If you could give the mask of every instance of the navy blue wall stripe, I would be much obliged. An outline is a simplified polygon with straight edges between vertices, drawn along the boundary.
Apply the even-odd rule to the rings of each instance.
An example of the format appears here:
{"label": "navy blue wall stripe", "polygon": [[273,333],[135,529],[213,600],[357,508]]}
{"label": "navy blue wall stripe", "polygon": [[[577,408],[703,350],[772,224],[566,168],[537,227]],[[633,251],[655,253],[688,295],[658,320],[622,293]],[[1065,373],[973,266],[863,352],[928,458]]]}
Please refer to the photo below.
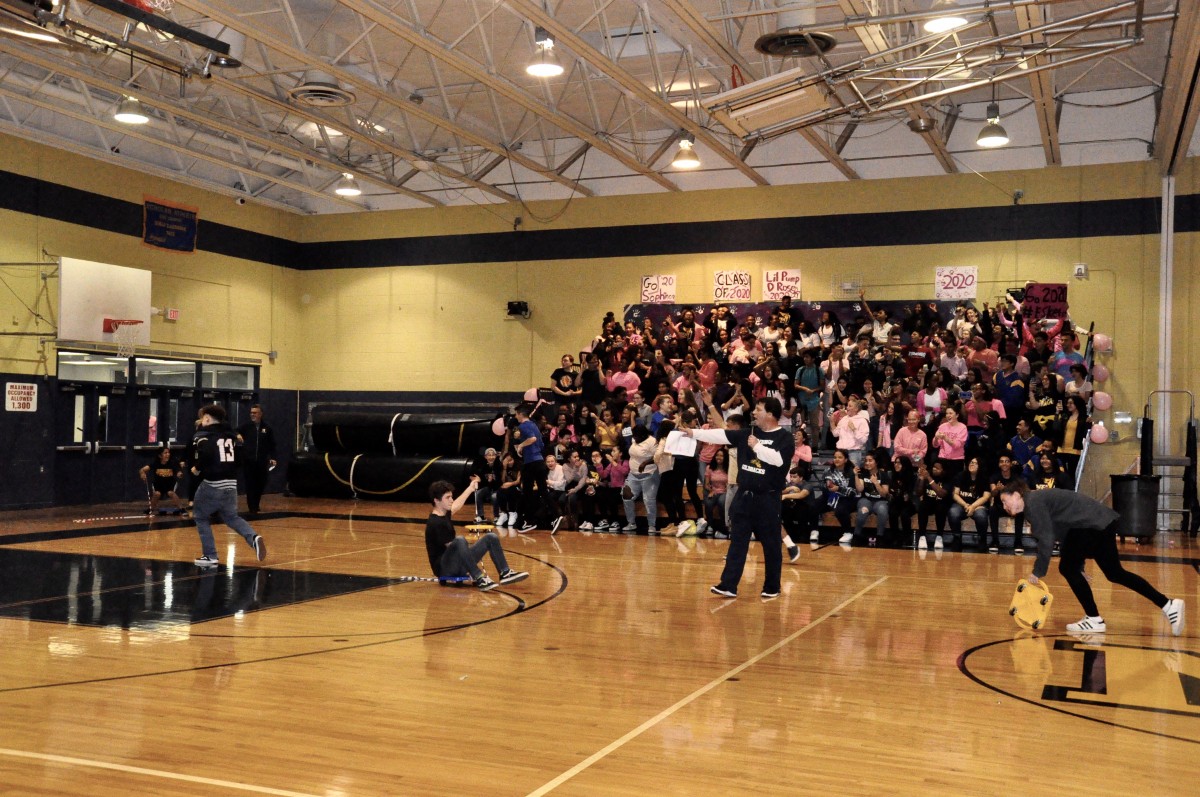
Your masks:
{"label": "navy blue wall stripe", "polygon": [[[143,205],[0,170],[0,208],[85,226],[105,231],[141,238],[143,230]],[[290,268],[297,257],[298,244],[289,240],[205,220],[201,216],[198,232],[198,248],[206,251]]]}
{"label": "navy blue wall stripe", "polygon": [[[602,258],[723,252],[895,246],[1158,234],[1160,227],[1159,201],[1156,197],[1045,204],[638,225],[325,242],[305,244],[200,219],[199,249],[215,253],[302,270],[347,268]],[[142,234],[142,205],[0,170],[0,208],[138,237]],[[1200,194],[1177,196],[1176,215],[1178,232],[1200,232]]]}

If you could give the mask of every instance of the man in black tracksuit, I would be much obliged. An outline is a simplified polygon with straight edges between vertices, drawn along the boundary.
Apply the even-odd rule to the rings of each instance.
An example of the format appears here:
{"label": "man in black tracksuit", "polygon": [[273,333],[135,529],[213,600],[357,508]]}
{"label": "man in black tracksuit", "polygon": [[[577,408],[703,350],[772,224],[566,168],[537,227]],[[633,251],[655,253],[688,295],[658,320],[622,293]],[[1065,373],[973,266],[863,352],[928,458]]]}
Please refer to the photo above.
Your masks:
{"label": "man in black tracksuit", "polygon": [[237,512],[237,473],[236,436],[227,423],[225,408],[213,403],[200,409],[200,427],[193,439],[193,458],[191,472],[200,482],[195,495],[194,515],[202,544],[202,556],[194,561],[196,565],[202,567],[213,567],[220,564],[209,518],[217,513],[225,524],[239,533],[254,550],[258,561],[266,559],[266,543]]}
{"label": "man in black tracksuit", "polygon": [[238,440],[241,444],[241,458],[244,471],[248,511],[251,515],[259,512],[261,498],[266,486],[270,470],[276,466],[276,443],[273,429],[264,422],[262,407],[256,403],[250,410],[251,421],[239,427],[237,431]]}

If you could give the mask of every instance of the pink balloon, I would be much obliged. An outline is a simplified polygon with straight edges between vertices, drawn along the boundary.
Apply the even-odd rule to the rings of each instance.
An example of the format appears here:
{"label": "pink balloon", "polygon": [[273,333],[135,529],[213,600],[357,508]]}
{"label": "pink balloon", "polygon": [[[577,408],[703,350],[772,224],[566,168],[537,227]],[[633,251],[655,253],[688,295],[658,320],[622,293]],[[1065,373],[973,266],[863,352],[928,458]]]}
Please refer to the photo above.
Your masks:
{"label": "pink balloon", "polygon": [[505,419],[502,417],[497,419],[493,422],[492,429],[493,433],[497,436],[503,436],[505,432]]}
{"label": "pink balloon", "polygon": [[1103,334],[1096,334],[1093,338],[1094,349],[1098,352],[1110,353],[1113,347],[1113,342],[1110,336]]}
{"label": "pink balloon", "polygon": [[526,391],[524,395],[524,400],[530,402],[536,402],[538,399],[538,389],[535,387]]}
{"label": "pink balloon", "polygon": [[1098,444],[1103,444],[1107,442],[1109,438],[1109,430],[1105,427],[1101,425],[1094,425],[1090,432],[1090,438],[1093,443]]}
{"label": "pink balloon", "polygon": [[1093,394],[1092,398],[1093,406],[1097,409],[1103,411],[1109,410],[1113,404],[1111,395],[1102,391],[1098,391]]}
{"label": "pink balloon", "polygon": [[1108,368],[1102,364],[1095,364],[1093,368],[1092,375],[1093,381],[1098,382],[1105,382],[1109,377],[1110,373]]}

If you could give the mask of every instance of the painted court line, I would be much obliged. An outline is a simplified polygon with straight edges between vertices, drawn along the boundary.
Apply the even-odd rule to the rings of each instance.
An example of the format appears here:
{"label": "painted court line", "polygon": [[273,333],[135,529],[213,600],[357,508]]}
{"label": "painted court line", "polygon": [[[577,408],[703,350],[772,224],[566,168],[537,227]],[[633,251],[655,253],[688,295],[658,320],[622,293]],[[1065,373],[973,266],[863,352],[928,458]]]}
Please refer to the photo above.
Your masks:
{"label": "painted court line", "polygon": [[701,687],[560,775],[527,795],[526,797],[541,797],[590,767],[686,706],[811,630],[867,593],[888,580],[888,576],[883,576],[840,604],[787,637]]}
{"label": "painted court line", "polygon": [[234,790],[281,797],[321,797],[315,794],[259,786],[165,771],[72,757],[1,748],[0,755],[77,766],[95,768],[178,781],[214,786],[229,790]]}

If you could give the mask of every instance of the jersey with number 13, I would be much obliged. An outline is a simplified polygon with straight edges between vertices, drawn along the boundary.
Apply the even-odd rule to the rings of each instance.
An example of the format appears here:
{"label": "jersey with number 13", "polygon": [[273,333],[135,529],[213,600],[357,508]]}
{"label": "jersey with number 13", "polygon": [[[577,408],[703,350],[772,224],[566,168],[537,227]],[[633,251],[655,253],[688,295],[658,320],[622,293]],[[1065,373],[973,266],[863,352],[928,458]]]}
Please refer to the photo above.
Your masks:
{"label": "jersey with number 13", "polygon": [[217,488],[237,488],[236,435],[226,423],[213,426],[203,427],[198,431],[193,441],[194,459],[202,480]]}

